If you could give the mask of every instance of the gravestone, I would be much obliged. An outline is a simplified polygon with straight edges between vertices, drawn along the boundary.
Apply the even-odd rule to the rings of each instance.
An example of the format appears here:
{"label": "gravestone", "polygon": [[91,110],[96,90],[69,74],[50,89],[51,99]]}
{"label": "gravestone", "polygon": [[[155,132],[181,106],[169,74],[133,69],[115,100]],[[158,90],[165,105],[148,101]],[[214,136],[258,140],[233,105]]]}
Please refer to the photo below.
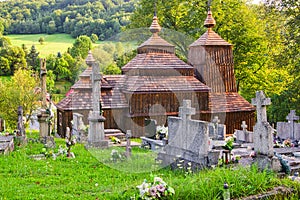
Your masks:
{"label": "gravestone", "polygon": [[295,122],[299,120],[299,116],[296,116],[296,114],[295,110],[291,110],[287,117],[285,118],[289,121],[287,122],[277,122],[277,136],[281,138],[282,139],[300,140],[300,123],[297,123]]}
{"label": "gravestone", "polygon": [[213,122],[208,124],[209,126],[209,137],[214,140],[223,140],[225,139],[226,131],[226,125],[222,124],[218,124],[220,123],[219,117],[218,119],[218,116],[215,116],[212,121]]}
{"label": "gravestone", "polygon": [[87,140],[87,134],[84,132],[85,126],[83,122],[83,115],[82,115],[78,113],[73,113],[73,117],[72,132],[72,136],[73,134],[76,138],[78,142],[83,143],[81,142],[86,142]]}
{"label": "gravestone", "polygon": [[179,108],[179,117],[168,117],[168,130],[169,138],[168,143],[159,154],[158,159],[162,160],[162,164],[166,165],[174,163],[174,159],[182,159],[186,162],[191,163],[198,168],[206,167],[217,164],[220,153],[220,151],[214,151],[216,152],[209,151],[209,141],[208,122],[201,121],[197,120],[192,120],[190,116],[195,114],[195,108],[191,107],[191,100],[183,100],[183,106]]}
{"label": "gravestone", "polygon": [[12,136],[0,136],[0,154],[4,154],[4,155],[9,153],[10,152],[14,150],[14,137]]}
{"label": "gravestone", "polygon": [[254,127],[254,133],[253,135],[254,149],[257,155],[264,155],[270,157],[274,156],[273,145],[273,138],[274,130],[267,121],[267,119],[266,106],[271,104],[271,100],[270,98],[266,98],[264,92],[262,91],[257,91],[256,94],[256,98],[252,98],[252,104],[256,106],[257,121]]}
{"label": "gravestone", "polygon": [[46,64],[46,60],[44,59],[40,59],[40,65],[41,69],[40,70],[41,88],[42,102],[40,111],[38,115],[37,114],[39,125],[39,130],[41,141],[47,141],[47,138],[50,137],[50,112],[48,108],[47,107],[47,102],[46,95],[47,97],[46,81],[47,73]]}
{"label": "gravestone", "polygon": [[23,137],[25,136],[25,131],[23,119],[23,108],[24,107],[20,106],[18,108],[18,117],[17,130],[17,134],[15,135]]}
{"label": "gravestone", "polygon": [[245,121],[242,121],[242,125],[241,126],[242,130],[236,130],[234,134],[235,134],[236,138],[236,141],[239,143],[253,143],[253,132],[247,130],[247,126],[248,127]]}
{"label": "gravestone", "polygon": [[145,137],[153,139],[155,139],[156,135],[156,132],[157,124],[156,120],[152,119],[147,119],[146,117],[145,122]]}
{"label": "gravestone", "polygon": [[127,130],[126,135],[126,156],[127,158],[131,157],[131,139],[130,139],[132,136],[131,130]]}
{"label": "gravestone", "polygon": [[86,60],[86,64],[91,67],[92,67],[92,73],[91,77],[92,83],[92,106],[93,110],[91,111],[90,111],[88,119],[89,121],[88,140],[88,144],[85,146],[88,148],[92,147],[95,148],[104,148],[108,147],[108,140],[105,140],[104,129],[104,123],[105,119],[102,115],[100,108],[101,108],[99,100],[100,100],[101,89],[100,85],[101,81],[101,77],[99,69],[99,65],[96,64],[95,60],[92,55],[91,51],[89,51],[88,56]]}

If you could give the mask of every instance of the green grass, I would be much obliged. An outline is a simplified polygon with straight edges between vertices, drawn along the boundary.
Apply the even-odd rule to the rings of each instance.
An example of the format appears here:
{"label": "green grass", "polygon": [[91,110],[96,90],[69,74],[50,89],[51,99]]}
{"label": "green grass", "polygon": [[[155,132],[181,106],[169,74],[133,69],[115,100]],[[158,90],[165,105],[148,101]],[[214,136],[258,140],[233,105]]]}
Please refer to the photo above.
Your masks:
{"label": "green grass", "polygon": [[[230,185],[231,198],[239,198],[245,196],[264,192],[275,186],[282,185],[287,185],[296,189],[295,195],[299,194],[300,189],[299,184],[288,180],[277,179],[275,174],[268,172],[259,172],[256,167],[250,168],[240,168],[236,169],[226,168],[217,168],[213,170],[204,170],[200,172],[192,174],[187,174],[178,170],[173,171],[168,168],[159,168],[153,159],[153,153],[136,147],[132,149],[133,155],[130,160],[117,161],[115,162],[111,161],[109,156],[112,149],[87,151],[82,144],[76,144],[72,149],[76,156],[75,160],[64,157],[60,157],[55,160],[48,158],[44,160],[34,160],[28,156],[40,153],[43,145],[39,143],[29,143],[25,146],[21,147],[16,147],[16,150],[9,155],[0,157],[0,199],[98,199],[129,199],[134,196],[138,196],[138,190],[136,186],[141,184],[144,179],[151,180],[156,175],[162,177],[164,181],[175,189],[175,194],[171,199],[222,199],[223,185],[225,181]],[[66,144],[63,139],[56,139],[57,146]],[[139,166],[147,167],[150,169],[145,171],[140,170]],[[126,150],[119,148],[113,148],[123,153]],[[37,132],[28,137],[37,136]],[[288,199],[296,199],[299,197],[295,196]]]}
{"label": "green grass", "polygon": [[[63,53],[66,52],[69,47],[71,47],[75,40],[75,39],[70,36],[72,35],[66,34],[54,34],[50,35],[46,34],[19,34],[15,35],[7,35],[7,37],[11,39],[12,45],[21,47],[23,43],[24,44],[25,44],[30,51],[31,46],[34,44],[41,57],[44,57],[50,54],[55,54],[55,55],[59,52]],[[45,40],[44,44],[41,45],[38,41],[40,37],[43,37]]]}

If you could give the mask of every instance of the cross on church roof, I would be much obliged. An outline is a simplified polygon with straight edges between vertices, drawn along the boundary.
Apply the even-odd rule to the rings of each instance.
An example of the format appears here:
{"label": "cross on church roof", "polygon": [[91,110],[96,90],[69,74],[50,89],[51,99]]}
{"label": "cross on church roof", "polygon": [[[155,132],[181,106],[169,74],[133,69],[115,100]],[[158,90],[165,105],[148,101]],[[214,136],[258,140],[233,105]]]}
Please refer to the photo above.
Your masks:
{"label": "cross on church roof", "polygon": [[295,110],[291,110],[287,117],[286,118],[289,122],[293,122],[299,120],[299,116],[297,116]]}
{"label": "cross on church roof", "polygon": [[267,122],[266,106],[271,104],[271,99],[266,97],[263,91],[257,91],[256,94],[256,98],[253,98],[252,101],[252,105],[254,105],[256,106],[257,116],[257,122]]}
{"label": "cross on church roof", "polygon": [[191,115],[195,115],[196,113],[196,112],[195,108],[192,108],[191,105],[191,100],[183,100],[183,106],[181,107],[179,107],[179,117],[181,117],[185,122],[185,120],[189,120],[191,119]]}

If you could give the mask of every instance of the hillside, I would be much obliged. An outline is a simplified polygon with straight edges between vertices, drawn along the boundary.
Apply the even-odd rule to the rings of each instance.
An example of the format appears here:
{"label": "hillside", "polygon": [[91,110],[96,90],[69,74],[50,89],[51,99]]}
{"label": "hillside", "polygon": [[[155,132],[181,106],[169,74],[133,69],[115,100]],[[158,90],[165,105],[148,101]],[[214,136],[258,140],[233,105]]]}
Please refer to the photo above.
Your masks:
{"label": "hillside", "polygon": [[87,35],[89,36],[94,33],[102,40],[107,39],[120,32],[121,28],[129,23],[129,16],[133,13],[135,6],[137,0],[57,0],[37,0],[33,1],[13,0],[0,2],[0,32],[2,31],[6,34],[35,34],[46,33],[50,34],[59,33],[64,33],[71,34],[74,38],[80,35]]}

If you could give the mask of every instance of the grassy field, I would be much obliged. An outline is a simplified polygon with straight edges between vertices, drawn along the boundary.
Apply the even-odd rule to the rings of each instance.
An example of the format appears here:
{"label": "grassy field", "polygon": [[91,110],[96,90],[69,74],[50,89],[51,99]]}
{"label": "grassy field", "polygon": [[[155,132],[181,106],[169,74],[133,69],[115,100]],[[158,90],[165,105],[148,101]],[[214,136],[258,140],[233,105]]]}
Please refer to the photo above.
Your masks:
{"label": "grassy field", "polygon": [[[29,50],[33,44],[35,46],[39,53],[40,51],[40,56],[46,56],[50,54],[56,54],[59,52],[64,53],[62,52],[66,52],[69,47],[71,47],[75,40],[75,39],[70,36],[72,35],[66,34],[55,34],[51,35],[45,34],[27,34],[29,35],[23,34],[19,34],[17,35],[9,35],[7,36],[11,41],[13,45],[22,47],[22,44],[25,44]],[[44,44],[41,45],[38,41],[42,36],[45,40]]]}
{"label": "grassy field", "polygon": [[[286,199],[298,199],[300,189],[300,185],[286,179],[278,179],[275,174],[268,172],[259,172],[256,167],[248,168],[218,168],[211,170],[206,170],[196,173],[188,173],[178,170],[173,171],[168,168],[153,168],[149,165],[155,166],[150,151],[141,149],[138,147],[132,147],[133,156],[130,160],[125,159],[114,162],[109,159],[111,152],[115,147],[101,151],[87,151],[82,144],[76,144],[72,149],[76,158],[70,159],[63,156],[57,157],[55,160],[50,157],[46,159],[38,160],[34,160],[29,156],[41,153],[43,148],[42,144],[34,142],[30,142],[25,146],[16,146],[16,150],[9,155],[0,157],[0,199],[94,199],[138,199],[139,191],[136,186],[140,185],[146,179],[151,182],[154,176],[159,176],[169,185],[175,189],[175,195],[166,199],[222,199],[224,181],[228,183],[230,187],[231,198],[239,198],[244,196],[262,193],[278,185],[284,185],[294,188],[294,195]],[[65,146],[64,139],[56,139],[56,148],[50,151],[57,152],[58,146]],[[147,171],[139,170],[138,166],[144,166],[149,168]],[[37,132],[28,137],[37,137]],[[118,147],[119,152],[126,151]]]}
{"label": "grassy field", "polygon": [[[55,56],[58,52],[65,53],[70,46],[71,48],[74,42],[76,40],[70,36],[72,35],[66,34],[54,34],[50,35],[46,34],[19,34],[17,35],[7,35],[7,37],[11,39],[12,45],[21,47],[23,43],[24,44],[26,45],[29,50],[33,44],[35,46],[41,57],[44,57],[50,54],[55,54]],[[125,50],[126,49],[132,49],[137,46],[136,42],[123,42]],[[99,45],[104,45],[106,44],[115,43],[115,41],[99,41],[95,44],[93,44],[93,48]],[[45,41],[42,45],[37,41],[42,37],[43,37]]]}

